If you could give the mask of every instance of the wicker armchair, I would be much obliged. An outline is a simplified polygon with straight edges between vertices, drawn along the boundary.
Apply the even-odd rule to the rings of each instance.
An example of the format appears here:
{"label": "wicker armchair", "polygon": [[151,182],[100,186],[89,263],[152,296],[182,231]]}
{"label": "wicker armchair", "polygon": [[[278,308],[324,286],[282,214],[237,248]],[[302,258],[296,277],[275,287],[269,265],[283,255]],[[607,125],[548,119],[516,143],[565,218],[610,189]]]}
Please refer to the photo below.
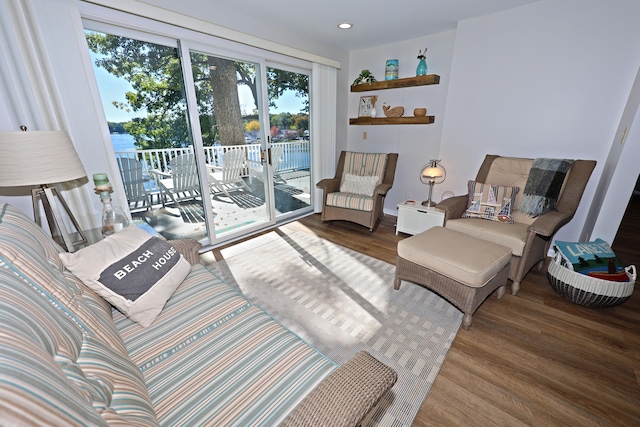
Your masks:
{"label": "wicker armchair", "polygon": [[[557,209],[534,218],[514,211],[515,224],[510,224],[473,218],[461,218],[467,207],[468,195],[453,197],[440,202],[436,207],[445,211],[445,227],[469,234],[479,238],[510,247],[512,251],[511,265],[509,276],[513,283],[511,289],[513,295],[517,294],[522,280],[534,265],[543,268],[550,245],[556,232],[573,218],[596,162],[589,160],[576,160],[566,176],[557,204]],[[507,186],[517,186],[523,189],[526,182],[533,159],[515,158],[487,155],[474,181]],[[516,206],[522,196],[518,194]]]}
{"label": "wicker armchair", "polygon": [[[321,221],[342,220],[353,222],[368,227],[372,232],[376,229],[383,215],[384,198],[393,185],[398,156],[398,153],[362,153],[346,151],[342,151],[338,163],[335,176],[331,179],[322,179],[316,186],[323,189],[323,205],[321,217]],[[378,180],[372,195],[355,193],[346,191],[344,185],[345,179],[348,174],[364,178],[377,176]]]}

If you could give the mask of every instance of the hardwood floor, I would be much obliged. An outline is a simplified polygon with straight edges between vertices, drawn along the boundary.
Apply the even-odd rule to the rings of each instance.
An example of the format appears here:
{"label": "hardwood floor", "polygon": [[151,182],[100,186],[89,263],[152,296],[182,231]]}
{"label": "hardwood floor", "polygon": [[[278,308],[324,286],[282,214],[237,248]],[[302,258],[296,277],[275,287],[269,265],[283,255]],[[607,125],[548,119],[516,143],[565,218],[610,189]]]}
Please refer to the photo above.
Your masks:
{"label": "hardwood floor", "polygon": [[[630,299],[620,306],[604,309],[588,309],[565,300],[554,292],[546,279],[546,271],[533,270],[525,279],[517,296],[507,295],[500,301],[493,295],[477,310],[470,330],[460,329],[432,389],[423,404],[413,426],[640,426],[640,295],[637,289]],[[386,216],[376,232],[370,233],[366,228],[346,222],[321,223],[317,214],[280,227],[285,230],[302,229],[336,243],[395,265],[396,243],[407,235],[395,236],[395,217]],[[626,263],[639,263],[637,218],[634,226],[622,227],[614,246]]]}

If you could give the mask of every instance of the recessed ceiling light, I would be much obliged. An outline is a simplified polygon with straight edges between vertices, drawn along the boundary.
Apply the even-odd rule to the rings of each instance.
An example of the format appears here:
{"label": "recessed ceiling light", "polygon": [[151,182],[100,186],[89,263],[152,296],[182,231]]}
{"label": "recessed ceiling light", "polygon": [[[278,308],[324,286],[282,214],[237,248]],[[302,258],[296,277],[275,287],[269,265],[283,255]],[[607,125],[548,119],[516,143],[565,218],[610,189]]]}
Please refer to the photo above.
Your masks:
{"label": "recessed ceiling light", "polygon": [[347,22],[343,22],[338,24],[338,28],[343,29],[350,29],[352,26],[352,24]]}

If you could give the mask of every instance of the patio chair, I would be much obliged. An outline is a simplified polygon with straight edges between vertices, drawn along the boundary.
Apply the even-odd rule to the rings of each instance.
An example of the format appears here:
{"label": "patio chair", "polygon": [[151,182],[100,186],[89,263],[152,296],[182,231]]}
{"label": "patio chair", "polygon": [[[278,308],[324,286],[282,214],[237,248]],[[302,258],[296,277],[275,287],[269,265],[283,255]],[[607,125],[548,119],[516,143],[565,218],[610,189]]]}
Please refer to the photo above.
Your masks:
{"label": "patio chair", "polygon": [[230,149],[222,154],[222,166],[208,165],[208,168],[212,171],[210,174],[210,186],[212,190],[219,192],[223,192],[227,197],[231,197],[228,191],[236,191],[244,188],[250,192],[250,188],[245,182],[242,177],[247,167],[246,162],[246,152],[242,149]]}
{"label": "patio chair", "polygon": [[346,151],[342,151],[337,166],[335,177],[331,179],[323,179],[315,185],[323,190],[323,201],[321,218],[323,222],[333,220],[347,220],[368,227],[370,231],[375,231],[383,215],[384,198],[393,185],[398,155],[397,153],[362,153]]}
{"label": "patio chair", "polygon": [[[279,145],[277,146],[272,146],[271,151],[271,155],[273,171],[274,181],[276,183],[286,184],[286,180],[282,178],[279,172],[284,167],[284,146]],[[250,166],[249,177],[251,183],[254,176],[263,182],[265,181],[262,162],[258,161],[248,160],[247,161]]]}
{"label": "patio chair", "polygon": [[179,206],[181,201],[188,201],[197,199],[200,195],[200,190],[195,157],[191,152],[187,154],[178,155],[169,162],[170,173],[157,170],[150,171],[160,189],[162,202],[165,207],[165,201],[167,196],[175,205]]}
{"label": "patio chair", "polygon": [[143,163],[136,159],[128,158],[118,158],[117,160],[121,175],[129,207],[131,211],[141,209],[150,210],[152,206],[151,194],[148,191],[145,185],[150,180],[150,176],[145,176]]}

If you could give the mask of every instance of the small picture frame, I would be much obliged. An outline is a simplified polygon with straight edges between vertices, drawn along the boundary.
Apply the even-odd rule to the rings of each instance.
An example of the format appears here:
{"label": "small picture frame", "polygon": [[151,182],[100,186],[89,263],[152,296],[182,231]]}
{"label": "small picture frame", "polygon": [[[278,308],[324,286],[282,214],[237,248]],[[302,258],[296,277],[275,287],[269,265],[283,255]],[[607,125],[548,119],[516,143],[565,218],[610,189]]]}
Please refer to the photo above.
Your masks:
{"label": "small picture frame", "polygon": [[372,110],[374,105],[373,105],[375,101],[372,100],[373,96],[361,96],[360,99],[359,104],[358,117],[371,117],[372,115]]}

